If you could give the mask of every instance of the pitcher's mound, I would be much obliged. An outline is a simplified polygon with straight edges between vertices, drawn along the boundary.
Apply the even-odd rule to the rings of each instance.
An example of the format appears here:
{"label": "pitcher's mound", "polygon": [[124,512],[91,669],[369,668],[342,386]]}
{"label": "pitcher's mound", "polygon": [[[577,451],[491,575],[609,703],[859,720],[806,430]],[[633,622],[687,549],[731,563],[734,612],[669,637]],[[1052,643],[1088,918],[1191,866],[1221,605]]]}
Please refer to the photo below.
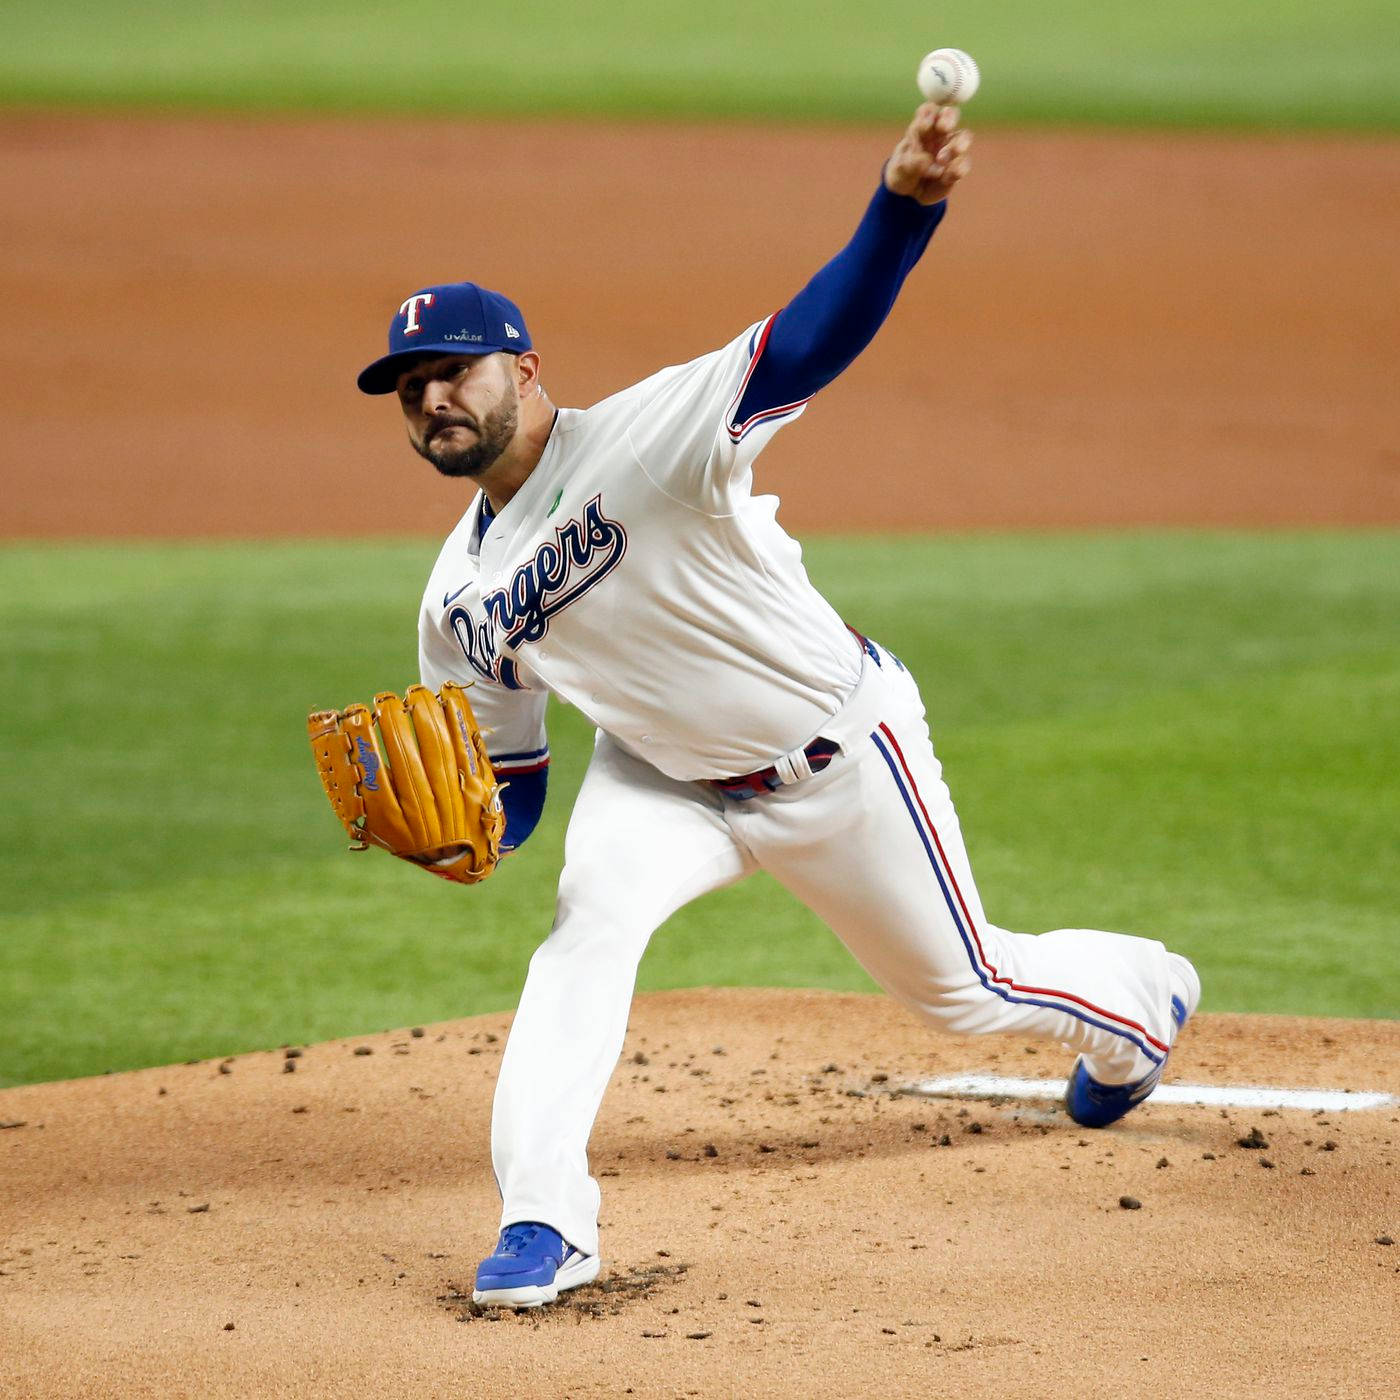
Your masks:
{"label": "pitcher's mound", "polygon": [[[498,1211],[487,1146],[491,1094],[509,1020],[501,1016],[202,1064],[0,1092],[0,1393],[18,1396],[740,1396],[1377,1394],[1390,1385],[1400,1277],[1396,1107],[1354,1112],[1149,1104],[1107,1132],[1081,1130],[1047,1100],[960,1101],[914,1097],[906,1086],[953,1073],[1059,1079],[1070,1057],[1046,1045],[936,1037],[886,999],[805,992],[709,990],[643,996],[593,1141],[592,1165],[603,1189],[604,1274],[551,1308],[515,1315],[470,1304],[473,1267],[494,1241]],[[1371,1090],[1400,1085],[1400,1024],[1203,1015],[1190,1024],[1169,1076],[1209,1084]]]}

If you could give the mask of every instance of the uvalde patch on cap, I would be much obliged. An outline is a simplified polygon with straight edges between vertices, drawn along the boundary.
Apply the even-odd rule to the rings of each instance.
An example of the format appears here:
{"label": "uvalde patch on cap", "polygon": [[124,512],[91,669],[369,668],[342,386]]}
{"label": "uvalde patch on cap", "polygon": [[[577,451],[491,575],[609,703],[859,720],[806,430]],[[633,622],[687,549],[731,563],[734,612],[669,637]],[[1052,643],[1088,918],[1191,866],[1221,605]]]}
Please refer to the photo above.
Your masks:
{"label": "uvalde patch on cap", "polygon": [[404,368],[418,358],[454,354],[487,354],[503,351],[519,354],[533,346],[520,308],[502,294],[468,281],[423,288],[403,300],[389,326],[388,353],[368,365],[357,377],[358,387],[367,394],[392,393]]}

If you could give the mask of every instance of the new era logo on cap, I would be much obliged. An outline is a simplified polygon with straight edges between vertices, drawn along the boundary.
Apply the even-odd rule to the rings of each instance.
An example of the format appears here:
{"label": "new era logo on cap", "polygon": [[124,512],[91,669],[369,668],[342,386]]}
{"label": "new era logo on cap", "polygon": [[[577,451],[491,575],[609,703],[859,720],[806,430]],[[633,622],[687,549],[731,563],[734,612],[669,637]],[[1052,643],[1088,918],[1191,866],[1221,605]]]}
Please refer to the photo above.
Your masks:
{"label": "new era logo on cap", "polygon": [[413,360],[434,354],[488,354],[504,350],[517,354],[533,348],[520,308],[503,295],[468,281],[423,288],[400,302],[389,329],[388,353],[367,366],[358,377],[358,386],[367,394],[393,393],[400,373]]}

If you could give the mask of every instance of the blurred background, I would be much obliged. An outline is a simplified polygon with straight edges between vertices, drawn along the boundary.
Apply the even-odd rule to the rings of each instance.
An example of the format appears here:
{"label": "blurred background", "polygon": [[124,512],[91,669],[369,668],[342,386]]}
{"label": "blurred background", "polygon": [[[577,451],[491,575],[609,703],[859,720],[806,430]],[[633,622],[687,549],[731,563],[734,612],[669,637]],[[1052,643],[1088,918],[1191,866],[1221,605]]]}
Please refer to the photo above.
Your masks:
{"label": "blurred background", "polygon": [[[429,282],[471,276],[524,306],[555,401],[582,406],[661,367],[707,351],[781,305],[848,237],[911,110],[921,54],[955,44],[981,63],[975,169],[879,339],[765,454],[760,475],[841,614],[897,651],[919,675],[989,916],[1008,927],[1104,926],[1161,937],[1199,961],[1209,1009],[1400,1016],[1400,533],[1400,260],[1400,14],[1389,0],[1316,5],[922,5],[545,3],[528,6],[212,3],[48,6],[16,0],[0,60],[0,578],[4,840],[0,846],[0,1086],[303,1041],[510,1007],[550,917],[565,823],[591,741],[580,715],[555,707],[550,805],[539,833],[486,887],[461,891],[378,856],[347,858],[304,744],[304,713],[414,681],[416,603],[439,544],[468,502],[408,452],[394,406],[353,390],[403,296]],[[871,989],[835,938],[764,876],[682,911],[652,942],[641,985],[761,984]]]}

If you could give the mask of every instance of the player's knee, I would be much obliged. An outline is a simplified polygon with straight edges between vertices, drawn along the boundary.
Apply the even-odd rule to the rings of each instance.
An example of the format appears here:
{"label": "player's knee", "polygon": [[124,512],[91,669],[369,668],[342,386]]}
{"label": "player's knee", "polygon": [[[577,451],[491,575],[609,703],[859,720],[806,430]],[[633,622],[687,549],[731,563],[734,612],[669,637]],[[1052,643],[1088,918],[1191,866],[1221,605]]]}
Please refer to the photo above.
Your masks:
{"label": "player's knee", "polygon": [[995,994],[972,972],[942,970],[914,980],[902,979],[895,996],[917,1014],[945,1031],[956,1034],[974,1033],[983,1028],[988,1000],[997,1001]]}

